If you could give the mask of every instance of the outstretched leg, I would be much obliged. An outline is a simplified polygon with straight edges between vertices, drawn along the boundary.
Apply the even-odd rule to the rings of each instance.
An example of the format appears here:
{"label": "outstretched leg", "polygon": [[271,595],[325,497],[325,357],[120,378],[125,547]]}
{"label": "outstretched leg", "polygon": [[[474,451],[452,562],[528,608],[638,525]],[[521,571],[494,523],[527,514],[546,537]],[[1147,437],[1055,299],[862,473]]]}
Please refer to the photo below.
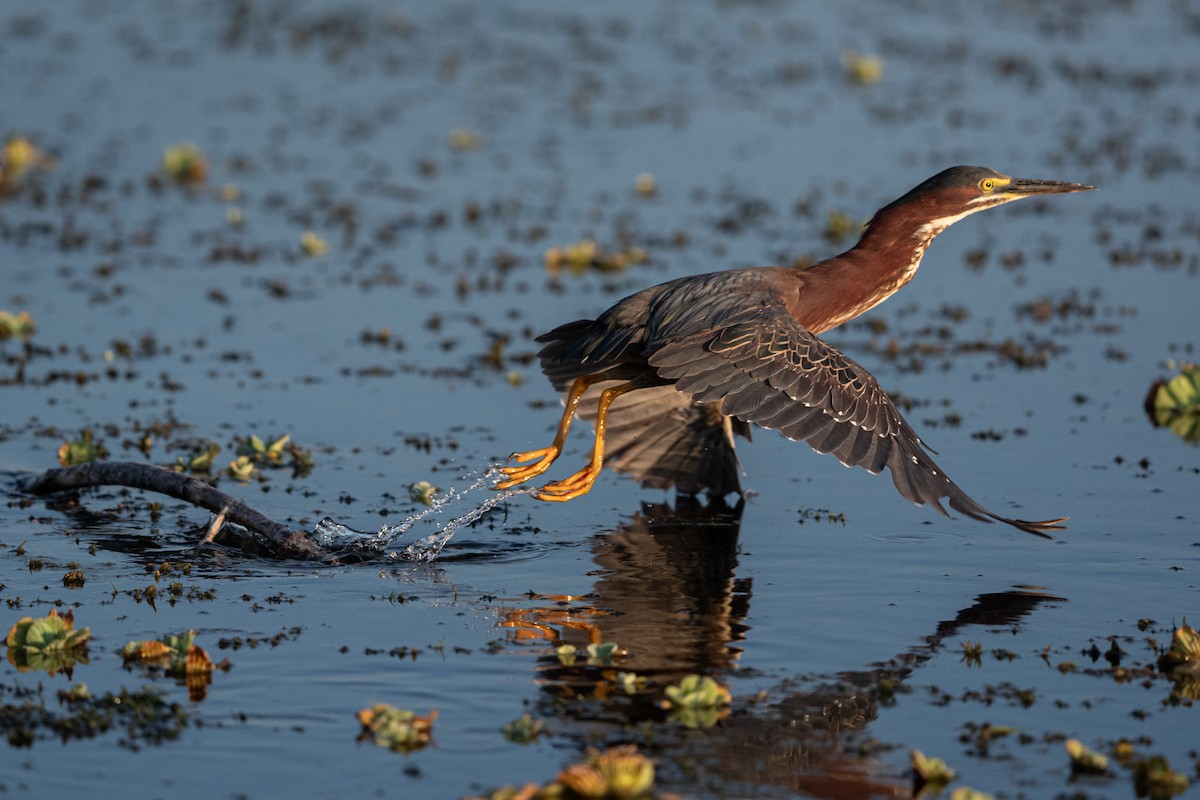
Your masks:
{"label": "outstretched leg", "polygon": [[616,398],[629,391],[639,387],[632,381],[602,391],[600,396],[595,423],[596,433],[592,458],[583,469],[561,481],[551,483],[536,492],[534,496],[543,501],[565,502],[587,493],[599,475],[602,467],[607,419],[609,407]]}
{"label": "outstretched leg", "polygon": [[532,451],[514,453],[509,456],[509,461],[515,460],[520,464],[538,459],[534,463],[521,466],[502,467],[500,471],[509,477],[496,485],[497,490],[508,489],[545,472],[560,454],[581,398],[589,387],[600,380],[599,376],[591,375],[577,378],[570,387],[554,440],[550,446]]}

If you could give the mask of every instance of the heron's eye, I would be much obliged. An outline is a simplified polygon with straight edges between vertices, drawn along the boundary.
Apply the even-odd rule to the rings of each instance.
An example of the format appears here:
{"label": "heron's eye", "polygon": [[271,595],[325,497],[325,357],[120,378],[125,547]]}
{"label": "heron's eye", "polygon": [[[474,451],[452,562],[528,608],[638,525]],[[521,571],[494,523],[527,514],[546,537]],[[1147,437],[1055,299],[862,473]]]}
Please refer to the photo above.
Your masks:
{"label": "heron's eye", "polygon": [[984,192],[991,192],[995,187],[995,181],[990,178],[984,178],[979,183],[979,188]]}

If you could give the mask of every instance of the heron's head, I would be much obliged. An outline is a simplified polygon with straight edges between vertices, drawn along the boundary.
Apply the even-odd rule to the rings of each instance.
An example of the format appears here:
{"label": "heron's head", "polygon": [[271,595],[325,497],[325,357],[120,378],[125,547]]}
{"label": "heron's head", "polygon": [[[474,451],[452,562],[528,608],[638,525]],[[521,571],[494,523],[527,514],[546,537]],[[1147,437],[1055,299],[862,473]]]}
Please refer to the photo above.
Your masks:
{"label": "heron's head", "polygon": [[935,235],[953,223],[973,213],[1027,197],[1046,194],[1079,192],[1094,189],[1091,185],[1055,181],[1014,178],[987,168],[971,166],[955,166],[935,175],[877,212],[876,218],[884,216]]}

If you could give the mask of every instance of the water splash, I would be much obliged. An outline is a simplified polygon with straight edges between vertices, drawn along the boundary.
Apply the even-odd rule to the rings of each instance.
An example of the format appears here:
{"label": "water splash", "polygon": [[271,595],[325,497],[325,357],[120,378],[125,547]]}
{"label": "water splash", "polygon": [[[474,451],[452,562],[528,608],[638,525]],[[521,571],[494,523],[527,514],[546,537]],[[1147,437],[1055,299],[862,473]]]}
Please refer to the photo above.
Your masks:
{"label": "water splash", "polygon": [[[361,553],[379,555],[395,561],[433,561],[457,531],[475,522],[498,504],[514,496],[528,493],[530,489],[511,489],[501,492],[492,491],[491,484],[496,475],[498,465],[492,465],[485,473],[464,489],[449,488],[435,495],[431,504],[395,525],[385,525],[375,532],[356,530],[326,517],[315,525],[312,536],[315,542],[323,548],[335,554]],[[490,495],[475,508],[451,519],[437,531],[399,549],[392,549],[396,541],[420,522],[443,511],[452,504],[478,489],[487,489]]]}

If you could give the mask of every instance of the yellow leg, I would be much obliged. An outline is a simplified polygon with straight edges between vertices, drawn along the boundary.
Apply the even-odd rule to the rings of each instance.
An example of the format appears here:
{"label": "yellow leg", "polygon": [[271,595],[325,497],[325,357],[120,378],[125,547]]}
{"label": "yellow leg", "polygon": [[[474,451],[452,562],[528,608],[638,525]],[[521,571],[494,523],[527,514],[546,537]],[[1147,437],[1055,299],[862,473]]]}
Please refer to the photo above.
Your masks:
{"label": "yellow leg", "polygon": [[617,397],[635,388],[632,383],[626,383],[605,390],[601,394],[597,411],[595,440],[592,458],[584,468],[564,480],[548,484],[536,492],[534,496],[543,501],[565,502],[587,493],[598,477],[602,469],[608,409]]}
{"label": "yellow leg", "polygon": [[554,440],[550,446],[532,451],[514,453],[509,456],[509,461],[515,460],[520,464],[537,459],[534,463],[521,466],[502,467],[500,471],[508,477],[496,485],[497,490],[508,489],[545,472],[560,454],[581,398],[589,387],[600,380],[597,376],[584,376],[575,380],[570,387],[564,409]]}

